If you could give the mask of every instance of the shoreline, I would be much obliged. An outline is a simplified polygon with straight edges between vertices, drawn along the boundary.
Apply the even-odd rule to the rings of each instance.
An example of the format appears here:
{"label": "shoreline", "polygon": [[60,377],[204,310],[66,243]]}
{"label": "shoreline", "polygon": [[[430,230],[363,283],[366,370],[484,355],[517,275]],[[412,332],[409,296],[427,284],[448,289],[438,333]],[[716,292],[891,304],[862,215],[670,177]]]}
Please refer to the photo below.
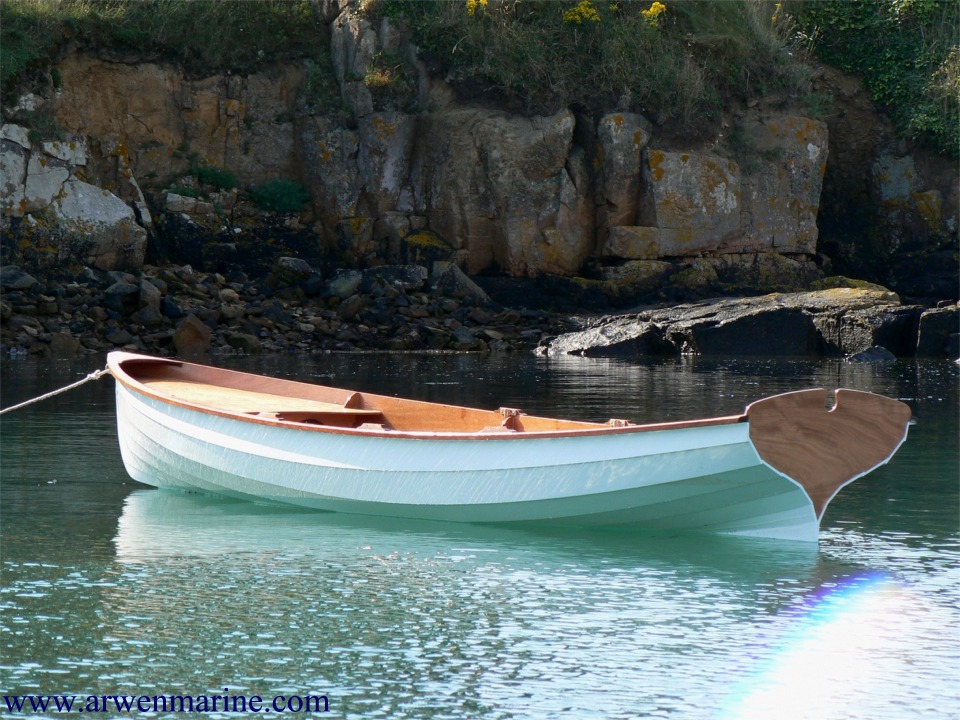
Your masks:
{"label": "shoreline", "polygon": [[569,307],[563,311],[503,306],[452,263],[436,262],[431,272],[422,265],[384,265],[364,270],[340,269],[324,274],[298,258],[282,257],[268,274],[255,280],[238,271],[229,275],[197,271],[188,265],[144,266],[138,274],[84,268],[74,275],[62,274],[42,282],[15,265],[0,269],[0,356],[59,358],[121,350],[161,356],[250,355],[265,353],[526,353],[604,357],[708,355],[839,357],[873,361],[904,357],[958,357],[960,304],[945,300],[936,307],[902,304],[898,295],[882,287],[854,281],[818,290],[743,297],[720,297],[691,302],[602,313]]}

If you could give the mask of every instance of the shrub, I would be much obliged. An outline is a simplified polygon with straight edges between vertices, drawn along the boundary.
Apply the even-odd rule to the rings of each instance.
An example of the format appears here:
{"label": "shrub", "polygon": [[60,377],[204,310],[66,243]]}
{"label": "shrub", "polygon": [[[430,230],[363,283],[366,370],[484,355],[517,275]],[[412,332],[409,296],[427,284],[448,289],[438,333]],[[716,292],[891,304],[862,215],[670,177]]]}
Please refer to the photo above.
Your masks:
{"label": "shrub", "polygon": [[862,77],[871,96],[892,118],[900,131],[952,157],[958,157],[957,129],[960,125],[960,5],[954,0],[874,0],[870,2],[843,0],[820,0],[793,3],[787,6],[794,14],[804,35],[823,61]]}
{"label": "shrub", "polygon": [[184,197],[188,197],[196,199],[199,198],[199,193],[194,189],[187,186],[182,186],[176,185],[168,188],[167,192]]}
{"label": "shrub", "polygon": [[271,212],[286,213],[299,212],[310,199],[310,193],[304,186],[292,180],[284,178],[277,178],[265,182],[251,191],[251,199],[260,209]]}
{"label": "shrub", "polygon": [[192,173],[202,185],[210,185],[219,190],[223,190],[236,188],[239,185],[237,176],[233,173],[227,170],[213,166],[196,166],[192,169]]}

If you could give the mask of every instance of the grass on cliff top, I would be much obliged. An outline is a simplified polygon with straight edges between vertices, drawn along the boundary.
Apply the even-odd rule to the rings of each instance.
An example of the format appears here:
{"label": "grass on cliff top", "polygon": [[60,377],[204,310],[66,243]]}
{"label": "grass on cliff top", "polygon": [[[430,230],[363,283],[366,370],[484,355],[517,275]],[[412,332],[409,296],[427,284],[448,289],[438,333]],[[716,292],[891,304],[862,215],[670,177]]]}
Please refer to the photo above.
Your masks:
{"label": "grass on cliff top", "polygon": [[178,63],[190,73],[201,75],[227,69],[243,70],[269,61],[328,52],[323,30],[312,0],[1,0],[0,5],[0,82],[6,97],[33,71],[43,73],[65,43],[76,42],[79,46],[145,59],[162,59]]}
{"label": "grass on cliff top", "polygon": [[[638,111],[681,135],[709,131],[724,109],[754,98],[772,96],[803,103],[814,116],[822,109],[822,100],[808,93],[809,64],[805,52],[814,51],[825,61],[863,77],[873,99],[892,116],[901,131],[955,158],[960,152],[960,3],[953,0],[452,0],[352,0],[375,26],[382,15],[406,22],[433,74],[446,79],[468,97],[492,99],[527,113],[550,113],[569,106]],[[263,64],[293,57],[313,58],[320,69],[329,65],[329,44],[317,11],[320,0],[0,0],[0,83],[6,103],[18,92],[37,89],[58,76],[47,74],[59,51],[70,42],[114,57],[173,61],[195,76],[230,70],[244,72]],[[374,92],[411,92],[402,61],[373,63],[367,82]]]}
{"label": "grass on cliff top", "polygon": [[406,19],[414,30],[419,47],[435,73],[453,82],[462,91],[511,99],[528,112],[549,113],[570,106],[638,111],[683,133],[703,129],[704,120],[716,119],[731,102],[769,94],[782,94],[792,101],[805,94],[810,69],[791,48],[792,29],[786,17],[776,18],[777,4],[766,0],[667,0],[663,2],[594,0],[558,2],[474,0],[455,2],[447,0],[381,0],[369,4],[377,12]]}

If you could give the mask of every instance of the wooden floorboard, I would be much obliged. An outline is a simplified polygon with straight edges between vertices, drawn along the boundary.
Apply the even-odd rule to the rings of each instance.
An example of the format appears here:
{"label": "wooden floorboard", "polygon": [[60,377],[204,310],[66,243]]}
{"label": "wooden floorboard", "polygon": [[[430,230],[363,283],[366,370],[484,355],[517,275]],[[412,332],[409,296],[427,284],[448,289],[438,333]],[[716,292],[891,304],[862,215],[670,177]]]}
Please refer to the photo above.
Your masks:
{"label": "wooden floorboard", "polygon": [[202,383],[161,379],[146,379],[142,382],[153,390],[190,404],[197,404],[229,411],[246,413],[301,412],[341,413],[355,416],[368,415],[381,415],[378,410],[349,409],[337,404],[267,393],[228,388]]}

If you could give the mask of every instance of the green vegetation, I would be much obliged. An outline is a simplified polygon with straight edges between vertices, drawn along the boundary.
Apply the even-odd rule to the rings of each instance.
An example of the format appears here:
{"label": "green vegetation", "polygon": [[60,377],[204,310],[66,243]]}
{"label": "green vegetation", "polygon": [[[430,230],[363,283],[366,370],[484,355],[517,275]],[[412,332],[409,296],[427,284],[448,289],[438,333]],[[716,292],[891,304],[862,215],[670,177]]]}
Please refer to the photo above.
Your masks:
{"label": "green vegetation", "polygon": [[727,98],[742,99],[773,91],[796,98],[805,95],[809,69],[789,51],[792,33],[788,23],[774,21],[775,3],[754,0],[647,2],[597,0],[497,3],[475,0],[465,2],[384,0],[371,11],[404,18],[413,28],[422,53],[434,73],[452,80],[462,92],[515,101],[526,112],[552,112],[571,104],[594,109],[618,107],[639,110],[683,133],[706,128],[704,120],[717,119]]}
{"label": "green vegetation", "polygon": [[278,178],[269,180],[251,190],[250,195],[253,201],[260,209],[271,212],[286,213],[299,212],[310,199],[310,193],[304,186],[297,182],[286,178]]}
{"label": "green vegetation", "polygon": [[[375,27],[384,15],[407,24],[432,75],[448,79],[463,97],[489,100],[525,112],[546,114],[571,105],[591,110],[636,110],[678,134],[707,133],[726,107],[766,94],[807,103],[811,113],[830,109],[824,98],[809,95],[807,52],[815,51],[824,61],[862,76],[874,99],[888,111],[903,132],[955,157],[958,153],[957,130],[960,124],[960,3],[953,0],[611,0],[358,0],[357,7]],[[192,76],[230,70],[245,72],[269,62],[298,58],[308,62],[304,110],[323,113],[339,108],[339,91],[333,80],[328,40],[313,0],[1,0],[0,5],[0,80],[7,103],[15,92],[60,85],[60,74],[47,71],[61,48],[69,42],[81,48],[106,48],[118,55],[175,62]],[[407,58],[383,51],[374,56],[363,79],[379,107],[407,107],[416,93],[416,76]]]}
{"label": "green vegetation", "polygon": [[5,93],[18,81],[43,68],[55,55],[60,46],[71,40],[83,47],[108,47],[116,51],[177,62],[191,73],[201,74],[223,69],[243,69],[279,59],[330,54],[312,0],[189,0],[3,0],[0,4],[0,81]]}
{"label": "green vegetation", "polygon": [[194,198],[195,199],[199,198],[199,194],[196,189],[187,186],[179,185],[173,185],[167,189],[167,192],[184,197]]}
{"label": "green vegetation", "polygon": [[958,133],[960,126],[960,4],[954,0],[818,0],[792,3],[789,7],[816,52],[825,62],[862,77],[872,97],[895,121],[900,131],[926,143],[948,156],[957,157],[960,152]]}
{"label": "green vegetation", "polygon": [[207,185],[212,186],[218,190],[228,190],[238,187],[239,181],[237,177],[233,172],[214,166],[194,166],[191,170],[191,174],[203,185]]}
{"label": "green vegetation", "polygon": [[363,79],[364,84],[370,91],[376,108],[386,110],[407,110],[416,98],[416,82],[414,69],[406,58],[396,53],[382,51],[372,54]]}

